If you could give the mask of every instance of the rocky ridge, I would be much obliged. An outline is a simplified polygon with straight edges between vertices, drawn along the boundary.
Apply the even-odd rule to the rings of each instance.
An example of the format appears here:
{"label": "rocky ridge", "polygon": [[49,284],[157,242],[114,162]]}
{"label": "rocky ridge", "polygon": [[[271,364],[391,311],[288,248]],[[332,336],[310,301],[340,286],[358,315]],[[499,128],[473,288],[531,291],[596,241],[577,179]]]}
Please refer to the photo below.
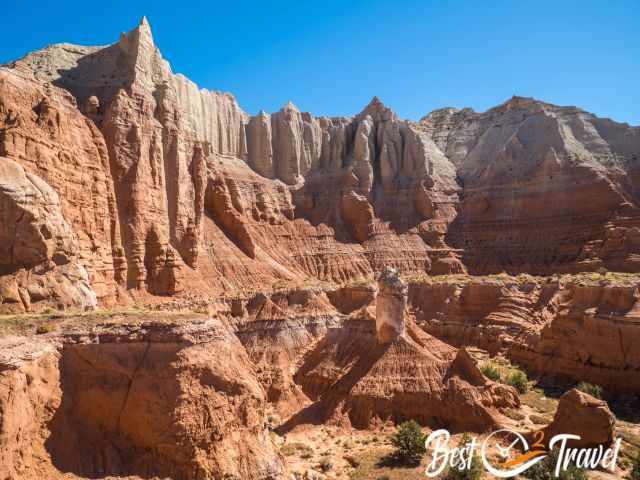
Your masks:
{"label": "rocky ridge", "polygon": [[638,128],[601,119],[573,107],[558,107],[518,96],[484,113],[451,109],[436,110],[417,123],[401,120],[376,97],[358,114],[349,118],[314,117],[289,103],[273,114],[246,115],[231,95],[199,89],[182,75],[174,74],[154,43],[149,24],[144,18],[140,25],[107,47],[82,47],[66,44],[52,45],[3,67],[0,72],[0,152],[51,184],[61,195],[63,213],[79,238],[81,257],[101,304],[127,301],[122,292],[130,289],[158,295],[179,295],[188,283],[191,290],[213,293],[243,289],[254,278],[267,287],[277,281],[304,281],[310,278],[339,283],[370,277],[388,264],[403,272],[460,273],[584,271],[604,268],[636,272],[639,241],[636,177],[640,136]]}

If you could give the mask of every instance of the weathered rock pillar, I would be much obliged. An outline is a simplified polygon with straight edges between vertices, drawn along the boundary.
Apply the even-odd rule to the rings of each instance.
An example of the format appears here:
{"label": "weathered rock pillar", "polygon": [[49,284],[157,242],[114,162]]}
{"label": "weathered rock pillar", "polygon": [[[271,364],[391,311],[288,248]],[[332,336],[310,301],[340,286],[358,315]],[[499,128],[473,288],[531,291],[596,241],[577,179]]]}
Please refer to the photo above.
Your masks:
{"label": "weathered rock pillar", "polygon": [[400,279],[397,270],[387,266],[378,277],[378,289],[376,307],[376,330],[378,343],[384,344],[392,341],[399,336],[404,335],[405,331],[405,320],[404,316],[408,293],[408,286]]}

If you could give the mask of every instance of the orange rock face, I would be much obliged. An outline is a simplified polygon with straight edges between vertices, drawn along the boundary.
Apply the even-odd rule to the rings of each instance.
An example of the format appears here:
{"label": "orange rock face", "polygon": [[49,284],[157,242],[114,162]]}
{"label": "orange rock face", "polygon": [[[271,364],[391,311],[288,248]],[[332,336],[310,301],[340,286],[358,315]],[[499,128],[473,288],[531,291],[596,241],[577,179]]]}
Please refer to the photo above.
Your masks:
{"label": "orange rock face", "polygon": [[[16,478],[54,478],[66,472],[79,476],[118,475],[260,479],[283,478],[286,470],[264,426],[267,402],[283,421],[283,431],[301,424],[327,422],[362,428],[408,419],[456,430],[487,430],[503,423],[502,410],[520,406],[515,389],[485,380],[465,347],[479,347],[522,364],[530,373],[598,384],[613,393],[640,392],[638,283],[496,275],[490,278],[467,275],[500,273],[548,275],[571,272],[640,272],[640,129],[600,118],[579,109],[516,97],[484,113],[451,109],[436,110],[417,122],[402,120],[376,97],[354,117],[314,117],[289,103],[276,113],[248,116],[230,94],[202,90],[183,76],[174,74],[154,43],[149,23],[144,21],[107,48],[55,44],[0,68],[0,313],[122,306],[134,301],[165,308],[206,305],[215,315],[207,320],[188,318],[183,324],[84,328],[51,334],[44,345],[30,338],[0,346],[0,358],[9,358],[0,371],[0,466]],[[598,406],[569,396],[563,403],[594,413],[594,431],[604,432],[607,422]],[[20,354],[20,341],[35,351]]]}
{"label": "orange rock face", "polygon": [[437,274],[502,271],[540,273],[601,269],[637,271],[640,248],[636,179],[640,138],[639,129],[601,119],[573,107],[560,107],[517,97],[485,113],[447,109],[435,111],[416,123],[401,120],[375,97],[360,114],[350,118],[317,118],[289,104],[274,114],[245,115],[231,95],[201,90],[183,76],[173,74],[154,43],[147,20],[106,48],[59,44],[29,55],[0,70],[0,152],[49,184],[60,196],[63,217],[77,236],[80,258],[100,303],[107,305],[125,301],[127,289],[163,296],[196,291],[207,294],[243,290],[250,284],[263,291],[278,281],[305,281],[309,278],[338,283],[371,277],[388,265],[401,271]]}
{"label": "orange rock face", "polygon": [[615,424],[615,418],[605,401],[597,399],[576,389],[572,389],[564,394],[560,399],[557,410],[552,423],[544,429],[546,439],[550,439],[557,434],[572,434],[580,436],[580,440],[571,440],[568,444],[575,447],[591,447],[599,445],[609,446],[614,440]]}
{"label": "orange rock face", "polygon": [[191,320],[187,326],[165,323],[102,327],[90,331],[82,330],[58,339],[58,344],[39,344],[22,339],[14,345],[3,344],[3,353],[12,363],[4,363],[0,371],[0,463],[4,472],[23,479],[62,478],[65,473],[81,478],[118,477],[191,479],[238,478],[257,480],[283,478],[284,466],[265,426],[265,396],[244,349],[232,332],[217,320]]}
{"label": "orange rock face", "polygon": [[502,408],[519,406],[519,399],[513,388],[493,383],[484,378],[475,363],[463,349],[459,351],[423,332],[414,325],[407,325],[407,334],[385,344],[378,343],[374,320],[353,319],[337,330],[332,330],[305,355],[302,365],[295,378],[301,385],[304,392],[315,402],[285,423],[285,429],[304,423],[335,422],[361,428],[368,428],[388,421],[399,422],[410,418],[432,427],[444,425],[455,431],[485,431],[497,426],[504,420],[498,411]]}
{"label": "orange rock face", "polygon": [[640,333],[638,319],[639,297],[637,284],[625,285],[540,280],[530,279],[520,283],[515,277],[506,277],[500,280],[472,279],[466,282],[451,281],[427,283],[418,282],[410,285],[409,304],[416,321],[428,332],[445,341],[457,346],[476,346],[494,353],[503,353],[527,367],[529,371],[573,381],[586,381],[599,385],[612,392],[640,392],[640,358],[633,347]]}
{"label": "orange rock face", "polygon": [[[248,300],[245,312],[234,321],[239,337],[255,364],[261,381],[285,422],[279,428],[283,432],[300,425],[329,422],[361,428],[370,428],[385,422],[414,419],[428,426],[446,425],[455,430],[484,431],[501,424],[505,419],[501,414],[501,409],[520,406],[519,398],[514,388],[487,381],[466,351],[456,349],[425,333],[412,322],[404,324],[405,289],[391,291],[400,297],[402,308],[383,308],[386,323],[403,324],[403,329],[394,329],[391,336],[384,327],[382,340],[376,320],[366,308],[354,312],[349,316],[339,313],[320,290],[293,291],[268,295],[260,294]],[[380,279],[381,284],[392,284],[378,294],[377,302],[384,304],[397,277],[391,269]]]}

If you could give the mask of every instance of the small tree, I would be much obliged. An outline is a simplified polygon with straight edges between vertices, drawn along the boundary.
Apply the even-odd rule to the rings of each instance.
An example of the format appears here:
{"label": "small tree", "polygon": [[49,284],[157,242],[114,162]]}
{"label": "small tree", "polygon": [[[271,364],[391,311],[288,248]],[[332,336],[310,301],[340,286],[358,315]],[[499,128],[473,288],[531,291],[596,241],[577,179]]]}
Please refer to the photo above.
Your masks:
{"label": "small tree", "polygon": [[592,396],[601,400],[602,396],[603,390],[601,386],[588,383],[589,382],[581,382],[577,387],[577,389]]}
{"label": "small tree", "polygon": [[528,380],[526,374],[523,372],[518,370],[511,373],[508,377],[506,383],[511,386],[515,388],[521,394],[527,393],[528,387]]}
{"label": "small tree", "polygon": [[640,450],[638,450],[635,457],[632,461],[632,464],[630,472],[629,477],[632,480],[640,480]]}
{"label": "small tree", "polygon": [[[483,469],[481,461],[478,455],[474,452],[469,468],[466,468],[466,462],[463,469],[462,465],[450,468],[447,473],[446,480],[478,480],[482,478],[483,473]],[[458,446],[460,447],[464,447],[471,442],[471,437],[466,432],[461,439]]]}
{"label": "small tree", "polygon": [[398,426],[396,432],[390,438],[390,443],[396,448],[392,456],[398,461],[405,464],[419,463],[422,456],[426,451],[425,444],[425,436],[422,434],[420,425],[413,420],[402,423]]}

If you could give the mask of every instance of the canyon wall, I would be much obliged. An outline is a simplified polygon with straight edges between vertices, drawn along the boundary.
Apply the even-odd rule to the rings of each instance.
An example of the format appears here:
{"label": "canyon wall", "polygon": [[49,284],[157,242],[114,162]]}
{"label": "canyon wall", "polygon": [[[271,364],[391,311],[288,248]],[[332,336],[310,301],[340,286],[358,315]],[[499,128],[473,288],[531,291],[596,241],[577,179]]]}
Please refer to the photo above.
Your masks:
{"label": "canyon wall", "polygon": [[640,391],[640,356],[633,346],[640,336],[640,294],[636,283],[568,281],[513,277],[504,279],[472,278],[460,281],[416,282],[410,284],[409,297],[411,316],[426,331],[452,345],[479,347],[493,354],[501,353],[523,366],[531,373],[571,382],[586,381],[601,386],[611,393],[636,393]]}
{"label": "canyon wall", "polygon": [[516,97],[484,113],[465,110],[444,109],[433,112],[421,120],[420,127],[427,132],[445,155],[455,164],[464,191],[457,216],[447,233],[447,241],[464,252],[463,259],[471,273],[524,272],[539,274],[596,270],[603,267],[615,271],[638,271],[639,228],[637,184],[640,128],[598,118],[575,107],[560,107],[527,98]]}
{"label": "canyon wall", "polygon": [[203,479],[220,478],[262,480],[285,478],[285,466],[265,425],[266,397],[245,350],[231,330],[217,319],[183,318],[181,323],[163,320],[129,324],[103,324],[93,328],[80,327],[57,336],[44,339],[17,337],[2,339],[0,361],[0,463],[7,478],[35,479],[46,478],[150,478]]}
{"label": "canyon wall", "polygon": [[182,75],[174,74],[154,43],[149,24],[144,18],[140,25],[107,47],[84,47],[67,44],[53,45],[0,68],[0,154],[19,163],[27,172],[43,179],[60,195],[62,215],[77,237],[79,258],[101,305],[127,302],[127,290],[162,296],[196,292],[207,294],[240,291],[253,284],[264,291],[277,282],[323,281],[341,283],[370,278],[388,265],[403,273],[424,272],[432,274],[462,273],[583,271],[600,269],[638,271],[640,239],[637,178],[640,129],[596,117],[574,107],[558,107],[518,96],[485,113],[451,109],[434,111],[419,122],[402,121],[376,97],[354,117],[326,118],[300,112],[291,102],[274,114],[247,115],[230,94],[202,90]]}

